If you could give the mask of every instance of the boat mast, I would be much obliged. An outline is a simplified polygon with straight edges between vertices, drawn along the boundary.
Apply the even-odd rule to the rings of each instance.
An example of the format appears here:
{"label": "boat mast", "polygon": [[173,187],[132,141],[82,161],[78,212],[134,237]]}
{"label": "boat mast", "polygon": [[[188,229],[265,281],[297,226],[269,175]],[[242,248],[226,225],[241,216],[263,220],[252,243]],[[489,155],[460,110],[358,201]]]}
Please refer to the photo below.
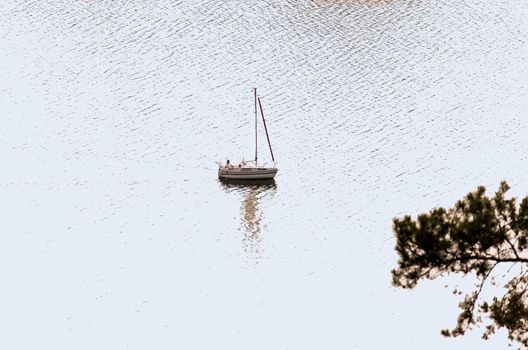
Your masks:
{"label": "boat mast", "polygon": [[254,88],[254,103],[255,121],[255,166],[257,166],[257,126],[257,97],[256,88]]}
{"label": "boat mast", "polygon": [[269,137],[267,129],[266,124],[262,107],[261,102],[259,97],[258,100],[258,101],[262,117],[267,139],[271,155],[273,162],[275,162]]}

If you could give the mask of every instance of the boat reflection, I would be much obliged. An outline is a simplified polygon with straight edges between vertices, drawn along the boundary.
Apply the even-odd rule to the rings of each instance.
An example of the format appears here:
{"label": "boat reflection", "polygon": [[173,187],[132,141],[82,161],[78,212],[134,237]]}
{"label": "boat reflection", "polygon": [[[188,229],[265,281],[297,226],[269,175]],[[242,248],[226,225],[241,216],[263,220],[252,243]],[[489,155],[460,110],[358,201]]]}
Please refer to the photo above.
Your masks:
{"label": "boat reflection", "polygon": [[242,224],[241,226],[244,232],[244,236],[242,240],[245,252],[252,255],[256,258],[260,257],[260,244],[261,238],[260,234],[262,226],[262,212],[258,209],[259,204],[265,197],[269,195],[273,196],[276,191],[276,185],[275,180],[261,180],[257,182],[243,181],[245,182],[229,181],[220,181],[222,185],[227,191],[240,193],[242,196],[241,214]]}

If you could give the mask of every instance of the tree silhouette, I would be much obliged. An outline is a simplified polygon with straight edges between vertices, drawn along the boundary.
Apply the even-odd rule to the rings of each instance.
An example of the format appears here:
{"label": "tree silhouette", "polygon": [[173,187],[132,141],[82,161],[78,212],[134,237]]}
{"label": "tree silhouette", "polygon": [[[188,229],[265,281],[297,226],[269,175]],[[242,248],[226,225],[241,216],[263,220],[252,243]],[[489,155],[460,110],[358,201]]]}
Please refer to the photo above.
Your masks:
{"label": "tree silhouette", "polygon": [[[499,328],[505,328],[511,341],[518,342],[521,346],[528,349],[528,195],[517,205],[515,198],[505,199],[505,194],[510,187],[503,180],[493,198],[486,196],[484,187],[479,187],[457,202],[452,209],[436,208],[427,213],[418,215],[415,221],[409,215],[392,220],[397,243],[395,248],[399,256],[397,268],[392,270],[393,285],[404,288],[414,288],[420,279],[433,279],[445,274],[454,273],[476,276],[477,282],[473,291],[465,296],[463,301],[459,304],[460,312],[455,327],[451,330],[442,330],[443,336],[457,336],[462,335],[473,326],[483,323],[483,316],[487,317],[488,323],[482,336],[485,340]],[[483,300],[481,293],[487,282],[494,284],[494,270],[500,264],[517,265],[519,273],[512,277],[504,286],[505,293],[500,297],[494,297],[490,300]]]}

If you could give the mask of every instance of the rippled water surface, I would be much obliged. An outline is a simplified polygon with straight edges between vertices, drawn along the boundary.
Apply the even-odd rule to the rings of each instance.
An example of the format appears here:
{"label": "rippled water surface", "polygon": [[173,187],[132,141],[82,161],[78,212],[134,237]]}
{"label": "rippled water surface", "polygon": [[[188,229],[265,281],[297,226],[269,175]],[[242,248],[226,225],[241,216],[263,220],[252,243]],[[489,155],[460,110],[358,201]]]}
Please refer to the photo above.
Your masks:
{"label": "rippled water surface", "polygon": [[[478,330],[460,339],[442,339],[439,330],[454,325],[459,299],[442,286],[459,281],[452,278],[423,283],[411,292],[390,287],[390,269],[396,265],[391,218],[450,204],[481,183],[494,191],[502,178],[509,182],[514,196],[528,194],[528,61],[528,3],[519,0],[463,1],[402,0],[132,1],[44,1],[4,0],[0,9],[0,265],[2,280],[0,295],[0,348],[11,349],[430,349],[507,348],[504,333],[484,343]],[[279,171],[275,182],[262,186],[222,184],[216,180],[216,161],[250,159],[254,151],[252,87],[259,87]],[[264,135],[259,135],[260,157],[270,165]]]}

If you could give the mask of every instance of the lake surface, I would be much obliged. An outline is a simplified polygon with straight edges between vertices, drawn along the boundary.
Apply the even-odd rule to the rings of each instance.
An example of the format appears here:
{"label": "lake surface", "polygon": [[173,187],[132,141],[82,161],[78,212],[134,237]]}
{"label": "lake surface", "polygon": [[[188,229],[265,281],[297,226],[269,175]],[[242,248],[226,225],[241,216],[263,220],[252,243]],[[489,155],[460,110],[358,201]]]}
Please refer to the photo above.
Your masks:
{"label": "lake surface", "polygon": [[[391,219],[451,204],[481,184],[494,192],[503,178],[509,182],[516,197],[528,194],[528,2],[519,0],[407,1],[358,0],[178,1],[48,1],[5,0],[0,9],[0,263],[2,286],[0,293],[0,348],[14,349],[505,349],[508,345],[503,331],[487,342],[480,341],[480,329],[456,340],[441,338],[440,329],[455,325],[460,298],[443,285],[472,284],[454,277],[423,283],[411,292],[392,288],[390,270],[396,266]],[[218,182],[216,161],[252,159],[254,150],[252,89],[256,86],[260,94],[279,171],[275,183],[264,186],[234,186]],[[271,165],[264,134],[259,134],[260,159]]]}

